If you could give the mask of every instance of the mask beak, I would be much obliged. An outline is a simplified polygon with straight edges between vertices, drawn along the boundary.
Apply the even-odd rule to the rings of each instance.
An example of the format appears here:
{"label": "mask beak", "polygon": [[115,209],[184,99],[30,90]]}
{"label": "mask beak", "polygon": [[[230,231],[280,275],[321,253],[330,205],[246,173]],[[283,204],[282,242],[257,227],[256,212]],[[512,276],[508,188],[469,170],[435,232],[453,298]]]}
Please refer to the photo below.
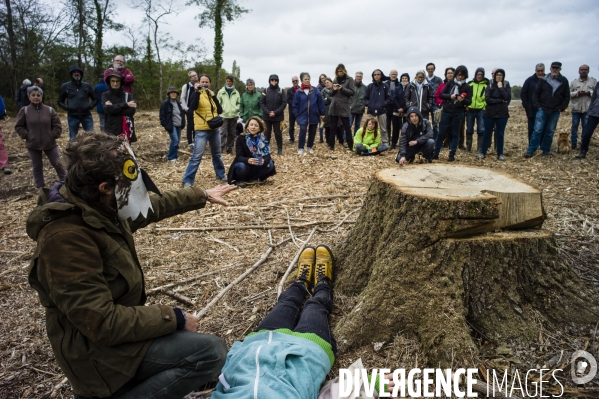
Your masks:
{"label": "mask beak", "polygon": [[142,180],[147,190],[155,193],[162,197],[162,195],[160,191],[150,177],[144,170],[140,168],[140,169]]}

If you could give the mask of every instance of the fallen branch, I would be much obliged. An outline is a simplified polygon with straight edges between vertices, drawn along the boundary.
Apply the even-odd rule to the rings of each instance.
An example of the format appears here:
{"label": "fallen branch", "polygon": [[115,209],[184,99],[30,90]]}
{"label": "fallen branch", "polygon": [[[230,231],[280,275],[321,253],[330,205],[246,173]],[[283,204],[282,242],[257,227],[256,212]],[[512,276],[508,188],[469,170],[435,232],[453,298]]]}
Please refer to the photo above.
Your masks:
{"label": "fallen branch", "polygon": [[317,230],[317,228],[314,228],[304,243],[298,251],[293,259],[290,263],[278,286],[277,291],[277,298],[281,295],[284,284],[287,278],[294,266],[296,266],[297,261],[301,253],[309,242]]}
{"label": "fallen branch", "polygon": [[211,236],[208,232],[208,238],[204,238],[205,240],[210,241],[216,242],[226,246],[232,249],[237,252],[239,252],[239,250],[237,248],[230,244],[224,241]]}
{"label": "fallen branch", "polygon": [[53,389],[42,396],[42,399],[51,398],[51,399],[55,398],[58,394],[58,392],[68,381],[69,380],[65,377],[62,381],[53,387]]}
{"label": "fallen branch", "polygon": [[174,291],[166,289],[167,288],[163,288],[158,291],[174,298],[180,302],[187,304],[193,307],[197,306],[196,305],[194,301],[187,297]]}
{"label": "fallen branch", "polygon": [[257,262],[243,273],[235,280],[220,291],[205,307],[194,315],[199,319],[203,317],[214,304],[219,300],[234,286],[240,282],[252,272],[265,262],[274,249],[285,242],[291,240],[288,238],[276,244],[270,244],[268,249],[265,251]]}
{"label": "fallen branch", "polygon": [[337,225],[329,229],[324,230],[320,229],[318,229],[318,232],[328,232],[336,230],[339,227],[344,223],[354,223],[357,221],[350,221],[346,222],[347,218],[354,213],[362,209],[361,208],[360,206],[359,208],[355,209],[347,214],[345,218],[340,221]]}
{"label": "fallen branch", "polygon": [[176,282],[163,285],[146,291],[146,294],[149,295],[153,294],[157,292],[161,292],[165,289],[195,281],[210,275],[219,273],[226,270],[243,265],[243,263],[238,263],[226,266],[222,268],[212,271],[201,274],[197,276],[186,279]]}
{"label": "fallen branch", "polygon": [[[289,229],[289,227],[301,228],[302,227],[309,227],[322,224],[326,224],[335,223],[334,221],[314,221],[316,222],[311,222],[295,224],[259,225],[250,225],[228,226],[200,227],[189,227],[167,228],[156,228],[155,231],[217,231],[236,230],[259,229],[263,230],[268,229]],[[355,221],[347,221],[343,223],[355,223]]]}

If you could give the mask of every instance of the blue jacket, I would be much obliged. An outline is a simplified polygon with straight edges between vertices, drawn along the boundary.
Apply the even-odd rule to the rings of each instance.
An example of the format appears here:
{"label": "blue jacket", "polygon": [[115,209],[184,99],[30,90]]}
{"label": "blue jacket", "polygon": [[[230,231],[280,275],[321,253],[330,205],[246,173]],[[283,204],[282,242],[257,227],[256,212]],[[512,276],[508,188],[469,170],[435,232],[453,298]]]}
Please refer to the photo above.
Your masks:
{"label": "blue jacket", "polygon": [[[94,93],[96,94],[96,98],[100,98],[101,100],[103,93],[108,91],[107,84],[103,81],[99,83],[94,87]],[[100,113],[105,113],[102,101],[99,101],[97,107],[97,112]]]}
{"label": "blue jacket", "polygon": [[0,117],[2,117],[5,115],[6,107],[5,109],[5,104],[1,95],[0,96]]}
{"label": "blue jacket", "polygon": [[316,87],[312,86],[307,96],[302,89],[298,89],[294,96],[292,104],[292,110],[296,118],[296,122],[300,125],[317,124],[320,122],[320,116],[325,114],[325,109],[324,100],[321,93]]}
{"label": "blue jacket", "polygon": [[521,97],[522,105],[525,109],[528,118],[532,118],[536,116],[536,111],[539,109],[534,107],[533,102],[533,95],[537,86],[539,79],[534,73],[533,75],[526,79],[522,87],[520,97]]}
{"label": "blue jacket", "polygon": [[392,93],[392,99],[394,106],[393,112],[397,112],[399,108],[403,109],[404,113],[406,112],[408,108],[406,104],[403,85],[399,84],[400,85],[397,85]]}
{"label": "blue jacket", "polygon": [[255,398],[266,399],[297,398],[306,399],[316,399],[322,384],[331,368],[332,362],[323,348],[316,343],[308,339],[277,331],[258,332],[245,338],[244,342],[235,342],[228,354],[217,386],[210,399],[251,399]]}

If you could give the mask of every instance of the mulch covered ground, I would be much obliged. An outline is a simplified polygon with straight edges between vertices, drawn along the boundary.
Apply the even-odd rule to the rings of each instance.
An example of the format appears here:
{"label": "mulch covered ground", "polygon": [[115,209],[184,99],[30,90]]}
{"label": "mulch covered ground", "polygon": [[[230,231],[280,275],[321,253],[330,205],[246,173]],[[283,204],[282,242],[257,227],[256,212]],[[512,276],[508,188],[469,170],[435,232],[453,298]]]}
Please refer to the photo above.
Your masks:
{"label": "mulch covered ground", "polygon": [[[396,167],[395,153],[372,157],[358,157],[338,146],[333,153],[320,143],[315,146],[315,154],[298,157],[294,145],[286,144],[283,156],[274,156],[278,174],[265,185],[236,190],[227,197],[231,204],[228,208],[209,204],[205,209],[168,219],[136,233],[136,245],[149,290],[171,284],[163,290],[151,293],[149,302],[178,306],[191,312],[201,310],[225,287],[258,261],[273,243],[285,242],[275,247],[264,263],[224,295],[201,319],[199,331],[220,335],[230,346],[251,331],[276,302],[277,286],[303,242],[313,232],[310,243],[324,243],[334,247],[348,234],[363,205],[363,197],[376,170]],[[72,393],[55,361],[45,333],[44,312],[35,293],[27,284],[27,269],[36,244],[25,235],[25,221],[36,200],[30,162],[23,143],[13,130],[14,118],[1,124],[13,174],[0,177],[0,358],[0,398],[71,397]],[[574,159],[575,153],[527,159],[521,157],[527,145],[526,120],[523,109],[514,104],[507,129],[505,151],[507,162],[499,162],[492,153],[482,162],[472,153],[458,151],[456,164],[482,166],[510,173],[542,189],[548,218],[543,227],[555,233],[560,249],[586,284],[598,293],[599,274],[598,269],[599,193],[597,172],[599,149],[592,144],[589,157],[583,161]],[[562,368],[569,372],[570,355],[575,350],[584,349],[598,356],[597,326],[592,326],[573,337],[548,325],[536,343],[505,342],[480,342],[481,352],[472,359],[473,364],[498,369]],[[141,112],[135,116],[139,142],[134,145],[139,161],[161,190],[178,188],[191,151],[182,145],[179,162],[172,164],[166,162],[169,138],[159,125],[158,112]],[[361,357],[366,367],[411,368],[423,366],[423,356],[415,337],[399,334],[393,341],[369,345],[339,356],[332,373]],[[196,180],[196,186],[207,188],[217,185],[210,157],[206,154]],[[355,299],[337,295],[332,324],[355,305]],[[585,387],[569,387],[566,396],[599,397],[591,382]],[[566,113],[560,117],[558,132],[569,131],[570,115]],[[54,171],[46,160],[45,176],[49,185],[57,178]],[[69,133],[66,128],[58,146],[66,145]],[[228,169],[233,157],[225,153],[223,157]],[[180,284],[172,284],[204,274],[202,278]],[[447,163],[447,150],[443,151],[439,162]],[[204,230],[176,230],[183,227]]]}

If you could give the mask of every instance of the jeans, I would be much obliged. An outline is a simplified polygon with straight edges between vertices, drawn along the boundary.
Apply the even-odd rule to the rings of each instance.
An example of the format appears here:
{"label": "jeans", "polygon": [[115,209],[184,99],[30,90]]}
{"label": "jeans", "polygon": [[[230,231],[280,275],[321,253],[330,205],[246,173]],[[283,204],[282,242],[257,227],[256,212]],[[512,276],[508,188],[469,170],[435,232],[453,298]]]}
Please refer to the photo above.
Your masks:
{"label": "jeans", "polygon": [[149,348],[137,370],[134,377],[109,398],[114,399],[134,399],[141,398],[164,399],[179,399],[217,377],[225,363],[227,351],[227,347],[224,341],[215,335],[203,334],[187,331],[177,331],[168,335],[156,338]]}
{"label": "jeans", "polygon": [[582,121],[582,127],[581,131],[584,131],[588,121],[586,117],[587,113],[576,112],[572,112],[572,117],[571,138],[571,142],[572,146],[576,146],[578,141],[578,127]]}
{"label": "jeans", "polygon": [[560,114],[560,112],[556,111],[549,113],[545,112],[542,108],[537,111],[535,122],[534,131],[527,150],[528,153],[534,153],[540,146],[544,154],[549,154],[550,152],[554,134]]}
{"label": "jeans", "polygon": [[284,329],[288,329],[294,332],[307,333],[314,333],[327,342],[332,346],[333,355],[337,353],[337,346],[328,322],[328,317],[332,310],[332,296],[330,284],[324,283],[320,283],[315,286],[314,295],[304,303],[304,298],[307,292],[305,285],[299,282],[295,282],[286,290],[279,297],[276,305],[260,323],[254,331]]}
{"label": "jeans", "polygon": [[195,132],[194,147],[193,153],[188,164],[184,175],[182,179],[182,183],[194,184],[196,174],[199,167],[207,144],[209,142],[213,166],[216,174],[216,178],[220,180],[225,180],[225,169],[221,155],[221,136],[219,130],[199,130]]}
{"label": "jeans", "polygon": [[477,134],[480,136],[485,134],[486,124],[483,119],[484,110],[468,110],[466,113],[466,124],[467,122],[466,135],[469,136],[473,136],[474,130],[474,126],[475,120],[477,127]]}
{"label": "jeans", "polygon": [[271,138],[272,130],[274,129],[276,143],[279,150],[283,150],[282,135],[280,126],[281,122],[279,121],[264,121],[266,129],[264,135],[270,144],[271,142]]}
{"label": "jeans", "polygon": [[194,123],[194,110],[190,109],[188,109],[187,113],[186,111],[187,116],[186,127],[186,136],[188,144],[188,145],[193,143],[194,141],[195,136]]}
{"label": "jeans", "polygon": [[227,151],[225,152],[231,153],[234,145],[236,136],[237,118],[223,118],[224,122],[220,129],[221,139],[221,153]]}
{"label": "jeans", "polygon": [[350,129],[353,125],[354,133],[353,131],[354,136],[357,131],[361,128],[361,123],[363,116],[363,114],[355,114],[351,113],[349,118]]}
{"label": "jeans", "polygon": [[28,149],[28,152],[31,159],[34,179],[36,188],[41,188],[45,186],[44,176],[43,175],[43,165],[42,152],[45,153],[56,172],[60,181],[64,181],[66,175],[66,171],[59,162],[60,159],[60,155],[58,147],[47,150],[36,150]]}
{"label": "jeans", "polygon": [[592,137],[594,131],[599,123],[599,117],[593,116],[588,116],[588,119],[582,133],[581,152],[587,152],[589,147],[590,141]]}
{"label": "jeans", "polygon": [[178,151],[181,135],[181,128],[182,127],[178,126],[177,127],[173,126],[173,129],[171,133],[169,133],[170,140],[171,140],[170,144],[167,158],[169,161],[178,159]]}
{"label": "jeans", "polygon": [[495,129],[495,142],[496,146],[497,156],[501,156],[503,154],[504,144],[504,137],[505,129],[509,118],[484,118],[484,136],[481,153],[486,156],[489,146],[490,148],[493,131]]}
{"label": "jeans", "polygon": [[234,180],[237,182],[244,182],[256,180],[262,181],[267,179],[263,178],[268,175],[272,172],[275,167],[273,161],[271,160],[268,165],[264,166],[249,165],[243,162],[236,162],[234,166]]}
{"label": "jeans", "polygon": [[105,122],[106,114],[103,112],[97,112],[100,124],[100,129],[103,133],[105,130]]}
{"label": "jeans", "polygon": [[464,112],[451,113],[447,112],[443,112],[440,123],[440,127],[439,134],[436,140],[434,151],[434,156],[438,156],[438,155],[443,144],[444,139],[447,134],[451,134],[450,151],[450,155],[455,155],[460,139],[460,134],[461,126],[465,116]]}
{"label": "jeans", "polygon": [[72,141],[75,139],[78,133],[79,125],[81,124],[85,132],[92,131],[94,130],[93,119],[91,115],[81,117],[69,116],[67,118],[69,129],[69,140]]}
{"label": "jeans", "polygon": [[300,129],[298,141],[298,149],[303,149],[306,144],[306,132],[308,131],[307,147],[312,149],[314,142],[317,128],[319,124],[312,124],[308,125],[299,125]]}
{"label": "jeans", "polygon": [[2,131],[0,127],[0,171],[4,168],[9,166],[8,161],[8,157],[3,141]]}
{"label": "jeans", "polygon": [[345,132],[345,136],[349,150],[353,148],[353,137],[349,121],[349,117],[333,116],[329,116],[331,131],[329,138],[329,142],[328,144],[330,149],[333,150],[335,143],[335,135],[342,144],[343,140],[343,133],[339,129],[338,123],[340,119]]}
{"label": "jeans", "polygon": [[289,138],[290,142],[294,142],[295,140],[295,132],[296,118],[290,108],[289,111],[289,131],[288,129],[289,134]]}

